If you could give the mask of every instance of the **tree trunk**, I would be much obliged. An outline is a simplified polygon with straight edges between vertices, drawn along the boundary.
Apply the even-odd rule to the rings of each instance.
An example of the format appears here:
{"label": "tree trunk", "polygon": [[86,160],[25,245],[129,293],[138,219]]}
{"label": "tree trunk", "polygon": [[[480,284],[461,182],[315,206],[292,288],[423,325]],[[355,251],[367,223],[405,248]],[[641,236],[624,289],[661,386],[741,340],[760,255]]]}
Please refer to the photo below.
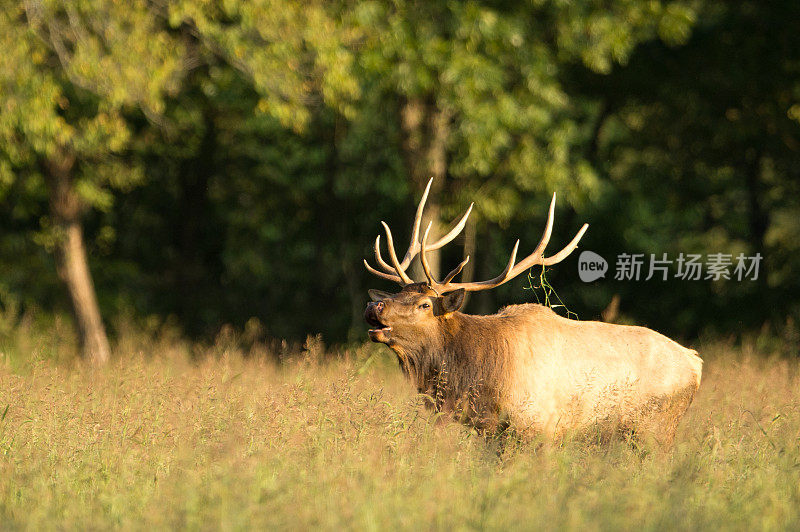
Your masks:
{"label": "tree trunk", "polygon": [[[469,256],[470,260],[460,274],[460,282],[470,282],[474,281],[477,239],[477,228],[474,218],[467,221],[464,231],[464,249],[463,254],[465,258]],[[470,292],[466,292],[462,305],[462,309],[466,309],[469,301]]]}
{"label": "tree trunk", "polygon": [[81,204],[73,186],[74,155],[65,153],[63,150],[45,163],[49,193],[51,214],[57,230],[55,253],[57,272],[67,289],[84,358],[94,364],[101,365],[106,363],[110,356],[110,349],[105,330],[101,317],[88,264],[80,219]]}
{"label": "tree trunk", "polygon": [[[429,210],[429,219],[433,222],[428,240],[434,242],[443,234],[441,207],[441,191],[444,190],[447,171],[447,142],[449,135],[449,114],[432,104],[429,108],[428,121],[429,140],[427,148],[427,155],[428,177],[433,177],[436,184],[431,191],[434,196],[434,200]],[[441,281],[443,276],[442,269],[442,251],[437,251],[432,254],[429,263],[432,275]]]}
{"label": "tree trunk", "polygon": [[[440,193],[443,189],[447,171],[447,140],[449,136],[449,114],[432,103],[419,98],[411,98],[405,102],[401,110],[401,124],[405,136],[403,146],[406,165],[415,188],[421,192],[432,176],[434,181],[427,203],[421,226],[421,233],[432,222],[428,240],[434,243],[441,234],[441,222]],[[427,254],[432,275],[440,279],[440,251],[435,251]],[[413,278],[424,278],[418,261],[413,268]]]}
{"label": "tree trunk", "polygon": [[[481,279],[488,279],[496,275],[492,259],[492,255],[494,251],[495,235],[490,226],[485,233],[485,237],[481,239],[483,250],[481,257],[480,263],[475,265],[475,275]],[[494,300],[494,291],[490,290],[475,292],[474,297],[473,312],[480,315],[486,315],[491,314],[498,309],[493,308]],[[485,227],[489,224],[485,224]]]}

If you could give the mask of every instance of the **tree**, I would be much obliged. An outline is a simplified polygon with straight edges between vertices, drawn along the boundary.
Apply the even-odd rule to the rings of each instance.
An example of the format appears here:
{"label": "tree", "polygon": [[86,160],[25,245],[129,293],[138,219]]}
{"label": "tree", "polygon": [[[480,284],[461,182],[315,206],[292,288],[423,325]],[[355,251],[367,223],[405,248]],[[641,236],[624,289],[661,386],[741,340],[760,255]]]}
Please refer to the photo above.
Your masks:
{"label": "tree", "polygon": [[[583,220],[592,224],[581,245],[611,259],[620,252],[726,252],[764,255],[766,276],[754,284],[709,282],[646,284],[651,297],[641,298],[642,284],[576,283],[567,263],[547,274],[580,317],[592,317],[619,293],[622,314],[669,332],[699,333],[711,306],[721,329],[752,326],[797,312],[797,161],[797,39],[790,24],[797,16],[795,5],[782,1],[767,9],[754,2],[678,1],[564,2],[434,1],[291,2],[287,0],[138,2],[123,7],[107,0],[70,2],[6,2],[0,16],[0,197],[0,215],[12,222],[0,237],[0,267],[11,271],[0,280],[0,299],[24,292],[47,309],[57,309],[54,269],[42,249],[55,251],[90,359],[106,351],[91,288],[94,282],[104,314],[133,308],[136,315],[172,316],[190,336],[213,335],[224,322],[243,328],[251,317],[259,317],[266,335],[296,339],[317,331],[334,341],[361,337],[364,287],[375,282],[360,266],[384,220],[397,229],[396,242],[407,239],[407,222],[429,176],[437,177],[428,214],[439,225],[458,217],[472,200],[478,202],[463,240],[475,278],[493,277],[504,267],[515,238],[536,243],[551,192],[559,194],[553,242],[569,239]],[[531,300],[519,281],[476,296],[471,310],[494,311],[500,302]],[[461,261],[459,245],[442,249],[443,265]],[[703,309],[685,303],[703,300]]]}
{"label": "tree", "polygon": [[107,208],[111,203],[110,189],[131,186],[141,179],[141,169],[128,167],[122,159],[130,134],[124,115],[125,107],[136,105],[150,113],[159,113],[161,94],[174,86],[174,77],[180,66],[178,61],[180,44],[152,31],[158,22],[142,2],[124,6],[109,2],[91,1],[70,3],[32,1],[21,4],[5,1],[0,16],[0,32],[4,53],[0,65],[0,78],[4,111],[0,119],[3,183],[22,178],[47,191],[50,209],[42,229],[42,238],[54,251],[58,273],[67,289],[83,352],[90,362],[101,364],[109,359],[109,346],[90,274],[82,225],[83,213],[90,207]]}
{"label": "tree", "polygon": [[[3,183],[25,178],[48,192],[50,209],[41,236],[54,250],[58,273],[67,288],[85,358],[100,364],[109,358],[108,342],[89,270],[82,220],[88,208],[110,209],[114,190],[129,188],[143,181],[144,161],[130,150],[136,134],[142,133],[137,116],[141,113],[165,144],[174,143],[181,131],[202,139],[204,156],[213,154],[215,110],[211,96],[215,68],[233,68],[247,79],[258,96],[258,111],[278,118],[286,125],[301,131],[310,118],[306,109],[317,95],[321,101],[342,103],[357,87],[347,79],[347,57],[323,3],[300,7],[291,2],[231,3],[221,6],[214,2],[192,1],[165,5],[142,1],[126,4],[104,0],[69,2],[31,0],[20,5],[7,1],[0,19],[5,54],[0,67],[5,112],[0,120]],[[189,218],[183,226],[184,279],[191,280],[193,223],[203,217],[204,173],[208,170],[202,164],[183,167],[176,176],[184,189]]]}
{"label": "tree", "polygon": [[[583,72],[570,81],[571,88],[603,103],[604,113],[597,127],[599,170],[614,192],[609,199],[607,216],[613,214],[626,222],[615,224],[615,230],[626,235],[628,251],[703,253],[720,252],[764,257],[760,275],[754,283],[733,280],[706,281],[683,287],[671,283],[652,287],[660,305],[637,305],[634,297],[626,298],[634,311],[648,319],[666,322],[685,333],[697,333],[710,313],[716,320],[705,328],[737,328],[760,325],[768,318],[780,324],[799,312],[796,303],[800,289],[797,279],[797,222],[800,165],[797,156],[800,143],[797,67],[800,61],[800,39],[793,25],[800,13],[797,2],[775,2],[766,7],[756,2],[703,2],[694,33],[684,46],[677,47],[654,41],[638,48],[625,67],[616,68],[606,77]],[[706,316],[686,304],[687,298],[704,302]]]}
{"label": "tree", "polygon": [[[563,200],[577,206],[600,194],[602,184],[592,159],[586,155],[601,108],[596,99],[586,97],[565,85],[565,78],[575,65],[605,75],[617,64],[625,63],[639,44],[657,37],[674,44],[687,40],[695,16],[690,2],[628,2],[606,3],[540,2],[527,3],[491,2],[409,2],[362,2],[353,7],[352,16],[365,35],[365,44],[359,56],[367,90],[385,93],[403,132],[402,150],[407,172],[418,193],[432,175],[439,188],[428,211],[435,225],[456,214],[455,205],[466,205],[472,197],[481,199],[473,216],[480,226],[530,220],[532,212],[541,213],[549,191],[558,190]],[[487,262],[479,264],[479,275],[493,275],[504,266],[503,252],[491,251]],[[467,228],[467,253],[473,255],[476,226]],[[438,271],[438,261],[433,261],[433,272]]]}

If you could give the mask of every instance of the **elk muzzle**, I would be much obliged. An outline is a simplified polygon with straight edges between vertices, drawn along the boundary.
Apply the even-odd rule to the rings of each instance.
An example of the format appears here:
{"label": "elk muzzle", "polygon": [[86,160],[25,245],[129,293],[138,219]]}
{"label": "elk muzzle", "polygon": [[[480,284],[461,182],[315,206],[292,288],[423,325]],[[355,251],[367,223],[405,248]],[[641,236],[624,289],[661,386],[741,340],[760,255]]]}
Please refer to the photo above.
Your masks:
{"label": "elk muzzle", "polygon": [[381,321],[381,316],[386,306],[382,300],[377,302],[369,302],[367,305],[364,316],[367,323],[373,327],[369,331],[370,339],[374,342],[386,343],[387,345],[390,341],[389,334],[391,332],[392,328]]}

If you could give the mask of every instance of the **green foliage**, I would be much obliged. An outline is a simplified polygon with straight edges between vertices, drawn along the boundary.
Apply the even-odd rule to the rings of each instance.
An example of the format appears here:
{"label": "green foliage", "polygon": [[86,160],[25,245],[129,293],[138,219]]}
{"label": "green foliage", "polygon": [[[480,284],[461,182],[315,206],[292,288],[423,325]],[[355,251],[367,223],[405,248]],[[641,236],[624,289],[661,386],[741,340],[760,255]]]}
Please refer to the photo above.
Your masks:
{"label": "green foliage", "polygon": [[585,122],[591,118],[592,102],[566,92],[561,79],[564,68],[577,58],[592,70],[607,73],[615,63],[625,62],[637,44],[659,34],[672,43],[685,41],[695,14],[692,5],[678,2],[615,2],[613,10],[603,3],[536,2],[531,5],[497,5],[475,2],[439,3],[409,2],[361,2],[356,8],[354,16],[367,33],[366,45],[361,52],[362,64],[369,75],[377,76],[381,86],[401,97],[425,97],[452,117],[453,130],[448,143],[451,147],[448,174],[472,193],[481,192],[480,212],[490,220],[507,224],[520,194],[559,189],[573,202],[596,194],[599,186],[595,170],[583,158],[586,140]]}
{"label": "green foliage", "polygon": [[[605,113],[597,128],[597,159],[611,186],[603,215],[616,218],[607,238],[620,238],[630,252],[708,253],[761,254],[765,260],[760,282],[739,283],[733,280],[682,287],[675,283],[658,284],[650,294],[661,302],[641,317],[658,322],[678,317],[684,330],[698,327],[689,323],[696,318],[687,297],[703,301],[718,330],[734,330],[743,323],[763,321],[785,322],[787,314],[796,316],[800,285],[787,278],[799,270],[797,239],[788,235],[794,225],[786,216],[786,212],[798,213],[797,148],[800,144],[800,130],[790,111],[800,92],[796,74],[800,41],[790,22],[800,14],[795,2],[781,2],[767,9],[754,2],[731,4],[707,2],[692,39],[680,48],[649,43],[633,53],[627,65],[604,78],[580,73],[571,82],[576,89],[604,102]],[[635,298],[631,285],[618,287],[628,298]]]}
{"label": "green foliage", "polygon": [[[64,309],[49,254],[55,239],[42,163],[61,152],[76,156],[74,188],[82,202],[91,264],[104,313],[173,316],[190,334],[213,334],[225,322],[240,327],[256,316],[269,336],[299,338],[316,331],[335,342],[359,337],[365,288],[376,283],[361,268],[383,218],[397,229],[403,243],[422,177],[430,171],[424,135],[420,151],[412,153],[402,117],[408,102],[421,102],[428,117],[445,117],[445,167],[438,196],[442,217],[449,220],[474,200],[475,277],[488,279],[502,269],[516,237],[525,251],[539,241],[548,195],[557,190],[559,199],[551,248],[568,241],[584,220],[592,226],[581,244],[612,261],[618,253],[762,253],[766,258],[761,282],[580,283],[571,257],[548,276],[568,306],[584,319],[593,318],[619,293],[625,317],[673,333],[693,335],[710,328],[728,332],[799,318],[797,149],[800,120],[794,3],[780,2],[769,9],[754,2],[677,1],[571,2],[538,0],[529,3],[392,1],[324,2],[182,0],[166,3],[83,0],[76,2],[3,3],[0,20],[0,216],[10,224],[0,237],[0,289],[26,308]],[[531,299],[521,280],[475,298],[467,310],[493,311],[501,304]],[[443,264],[458,263],[462,251],[455,245],[443,252]]]}
{"label": "green foliage", "polygon": [[298,3],[289,1],[221,2],[186,0],[169,4],[168,15],[172,27],[190,25],[190,33],[211,53],[246,76],[260,97],[255,108],[259,111],[277,118],[285,125],[296,130],[302,130],[312,118],[308,105],[309,100],[321,100],[346,113],[351,99],[358,96],[360,87],[350,72],[354,59],[348,45],[357,37],[352,30],[341,25],[331,16],[329,3],[320,1]]}
{"label": "green foliage", "polygon": [[[136,104],[156,114],[162,106],[162,94],[175,86],[175,75],[179,68],[180,44],[155,31],[158,21],[156,14],[142,2],[126,5],[102,1],[83,1],[64,5],[59,2],[23,4],[8,2],[0,19],[5,53],[0,68],[0,79],[3,87],[4,109],[0,123],[3,153],[12,165],[20,166],[38,156],[52,156],[61,147],[68,146],[83,160],[89,162],[123,150],[131,134],[122,114],[125,106]],[[91,165],[86,165],[87,178],[93,177]]]}

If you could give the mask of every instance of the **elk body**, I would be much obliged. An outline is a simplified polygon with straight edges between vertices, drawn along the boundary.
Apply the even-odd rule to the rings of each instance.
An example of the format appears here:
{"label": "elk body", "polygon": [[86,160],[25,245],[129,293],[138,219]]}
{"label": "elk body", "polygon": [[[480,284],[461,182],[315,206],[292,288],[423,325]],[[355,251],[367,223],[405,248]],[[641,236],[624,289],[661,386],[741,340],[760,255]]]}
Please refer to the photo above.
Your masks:
{"label": "elk body", "polygon": [[[558,437],[567,432],[595,428],[648,433],[663,445],[671,445],[679,422],[692,400],[701,380],[702,361],[697,353],[648,328],[563,319],[547,307],[535,304],[511,305],[488,317],[459,313],[466,292],[494,288],[536,265],[551,265],[560,262],[574,250],[588,226],[584,225],[570,244],[552,257],[542,257],[552,230],[555,196],[552,201],[543,237],[532,254],[516,263],[517,241],[505,270],[493,280],[465,283],[451,282],[469,260],[469,256],[440,282],[432,276],[425,253],[449,243],[463,229],[472,206],[450,232],[433,244],[427,244],[430,223],[420,241],[419,233],[421,217],[430,187],[430,181],[417,209],[409,249],[401,262],[397,257],[388,225],[384,225],[391,265],[381,257],[379,237],[375,243],[375,255],[380,271],[365,263],[368,270],[382,278],[399,282],[403,287],[397,295],[371,290],[372,303],[368,303],[364,318],[373,328],[368,332],[372,341],[387,344],[397,355],[401,368],[421,392],[431,398],[434,408],[452,414],[487,434],[509,426],[524,436]],[[405,272],[418,253],[427,279],[416,283]]]}

